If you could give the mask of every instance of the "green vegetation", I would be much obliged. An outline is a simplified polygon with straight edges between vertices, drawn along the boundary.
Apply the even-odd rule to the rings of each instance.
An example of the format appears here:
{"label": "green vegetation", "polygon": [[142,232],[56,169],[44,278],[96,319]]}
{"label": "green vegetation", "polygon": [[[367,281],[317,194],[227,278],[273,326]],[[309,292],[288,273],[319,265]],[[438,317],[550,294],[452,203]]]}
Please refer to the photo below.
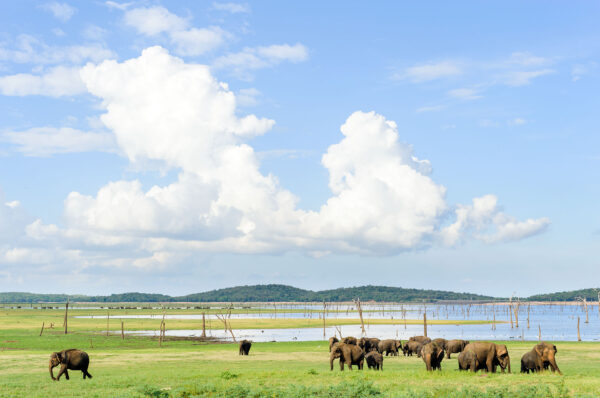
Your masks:
{"label": "green vegetation", "polygon": [[487,301],[496,299],[490,296],[485,296],[468,293],[458,293],[447,291],[427,290],[380,286],[367,286],[318,291],[306,290],[284,285],[271,284],[265,285],[241,286],[215,290],[183,296],[170,296],[159,294],[133,293],[113,294],[109,296],[93,296],[54,294],[39,294],[14,292],[0,293],[0,303],[64,302],[68,299],[77,302],[217,302],[319,302],[323,301],[332,302],[351,301],[358,297],[363,301],[394,302],[433,302],[445,300],[480,300]]}
{"label": "green vegetation", "polygon": [[525,300],[532,301],[575,301],[580,298],[584,298],[589,301],[598,301],[598,293],[600,290],[600,288],[590,288],[588,289],[583,289],[579,290],[536,295],[530,296]]}

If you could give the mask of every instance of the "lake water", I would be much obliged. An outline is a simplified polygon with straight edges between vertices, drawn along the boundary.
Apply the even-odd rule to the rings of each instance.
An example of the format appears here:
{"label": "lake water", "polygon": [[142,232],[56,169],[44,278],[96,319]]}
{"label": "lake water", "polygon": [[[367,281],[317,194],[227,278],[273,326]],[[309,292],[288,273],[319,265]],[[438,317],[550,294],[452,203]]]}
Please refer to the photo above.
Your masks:
{"label": "lake water", "polygon": [[[589,323],[585,323],[586,313],[582,305],[521,305],[518,312],[519,320],[518,329],[513,315],[513,328],[509,322],[508,306],[500,305],[388,305],[363,305],[363,317],[365,321],[366,335],[374,337],[406,339],[411,336],[423,334],[423,325],[369,325],[369,319],[392,319],[396,321],[404,319],[421,319],[426,312],[428,320],[494,320],[507,323],[496,323],[496,329],[492,330],[492,324],[464,325],[460,324],[428,325],[428,336],[433,337],[440,337],[448,339],[458,338],[470,340],[520,340],[537,341],[540,328],[542,339],[552,341],[577,341],[577,318],[580,317],[580,334],[583,341],[600,341],[600,319],[597,305],[588,305],[588,313]],[[323,328],[303,328],[299,329],[233,329],[237,340],[244,338],[259,342],[272,341],[310,341],[323,339]],[[231,319],[292,319],[304,318],[321,319],[322,314],[314,312],[285,312],[273,313],[273,307],[265,307],[262,313],[232,314]],[[342,312],[326,312],[326,319],[360,318],[352,305],[329,305],[328,310],[336,310]],[[167,322],[167,336],[201,336],[201,330],[169,330]],[[322,310],[322,305],[299,305],[277,306],[277,310],[293,309]],[[359,337],[361,333],[360,325],[341,326],[343,336],[353,335]],[[202,319],[202,314],[167,314],[164,319]],[[147,318],[162,319],[163,315],[118,315],[110,318],[123,319],[132,319]],[[218,338],[231,339],[230,333],[222,330],[207,330],[207,335]],[[337,330],[333,327],[327,327],[325,333],[325,338],[333,336]],[[157,331],[136,331],[135,334],[154,335]],[[206,315],[207,320],[220,322],[215,315]],[[529,316],[529,328],[527,320]]]}

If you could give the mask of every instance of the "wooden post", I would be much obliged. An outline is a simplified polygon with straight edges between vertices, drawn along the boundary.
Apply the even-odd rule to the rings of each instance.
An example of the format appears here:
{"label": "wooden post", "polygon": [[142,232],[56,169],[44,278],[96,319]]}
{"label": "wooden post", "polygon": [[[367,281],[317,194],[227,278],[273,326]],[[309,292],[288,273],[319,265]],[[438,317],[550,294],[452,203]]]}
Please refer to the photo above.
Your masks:
{"label": "wooden post", "polygon": [[427,337],[427,322],[426,311],[423,315],[424,323],[424,336]]}
{"label": "wooden post", "polygon": [[67,334],[68,332],[68,313],[69,299],[68,299],[65,307],[64,324],[64,334]]}
{"label": "wooden post", "polygon": [[578,341],[581,341],[580,330],[580,317],[578,317],[577,327],[577,331]]}
{"label": "wooden post", "polygon": [[206,338],[205,326],[205,314],[203,311],[202,316],[202,338]]}
{"label": "wooden post", "polygon": [[42,335],[44,328],[44,322],[43,322],[41,330],[39,336],[43,336]]}
{"label": "wooden post", "polygon": [[325,319],[326,313],[326,304],[324,300],[323,302],[323,338],[326,339],[326,323]]}
{"label": "wooden post", "polygon": [[124,323],[125,322],[121,321],[121,328],[122,340],[124,340]]}

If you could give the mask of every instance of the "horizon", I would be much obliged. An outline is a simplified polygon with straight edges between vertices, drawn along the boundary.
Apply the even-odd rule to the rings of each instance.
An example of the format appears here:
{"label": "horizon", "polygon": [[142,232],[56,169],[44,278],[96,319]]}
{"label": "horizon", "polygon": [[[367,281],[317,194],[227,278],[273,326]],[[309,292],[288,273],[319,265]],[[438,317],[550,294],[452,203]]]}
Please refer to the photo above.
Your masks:
{"label": "horizon", "polygon": [[211,2],[105,1],[82,4],[71,1],[13,2],[3,5],[0,15],[0,267],[0,291],[63,291],[67,294],[109,295],[108,291],[160,291],[172,297],[242,285],[281,284],[314,291],[329,290],[328,285],[389,285],[507,297],[586,289],[586,285],[600,285],[600,211],[600,144],[599,125],[600,51],[597,28],[600,4],[582,2],[568,7],[544,2],[379,4],[341,2],[315,3]]}

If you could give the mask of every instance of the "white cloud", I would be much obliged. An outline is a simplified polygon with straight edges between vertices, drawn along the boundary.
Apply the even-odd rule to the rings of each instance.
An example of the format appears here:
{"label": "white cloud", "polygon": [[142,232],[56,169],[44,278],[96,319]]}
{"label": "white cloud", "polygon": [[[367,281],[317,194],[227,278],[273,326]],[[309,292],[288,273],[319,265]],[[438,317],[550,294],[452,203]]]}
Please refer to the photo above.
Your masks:
{"label": "white cloud", "polygon": [[304,61],[308,59],[308,49],[303,45],[298,43],[294,45],[287,44],[266,46],[253,48],[246,48],[240,52],[230,54],[217,58],[212,65],[216,68],[222,68],[231,69],[233,73],[241,77],[248,77],[248,71],[272,67],[277,65],[284,61],[287,61],[295,63]]}
{"label": "white cloud", "polygon": [[86,91],[85,87],[79,75],[79,68],[59,66],[50,69],[43,74],[37,75],[23,73],[19,74],[4,76],[0,76],[0,93],[4,95],[11,96],[42,95],[55,97],[68,96],[80,94]]}
{"label": "white cloud", "polygon": [[107,1],[106,0],[105,5],[109,8],[114,9],[118,9],[122,11],[126,10],[126,9],[132,5],[133,5],[133,2],[124,3],[120,3],[113,1],[109,1],[111,0]]}
{"label": "white cloud", "polygon": [[464,88],[460,88],[458,89],[454,89],[449,91],[448,94],[453,97],[458,99],[467,100],[471,100],[483,98],[480,94],[479,90],[475,89]]}
{"label": "white cloud", "polygon": [[507,122],[509,124],[507,125],[514,126],[523,125],[527,123],[527,120],[526,120],[522,118],[518,117],[513,119],[512,119]]}
{"label": "white cloud", "polygon": [[442,78],[457,76],[463,74],[464,70],[463,66],[453,61],[444,61],[440,62],[412,66],[407,68],[402,72],[394,74],[392,78],[396,80],[408,80],[414,83],[418,83],[430,81]]}
{"label": "white cloud", "polygon": [[126,11],[124,18],[126,24],[135,28],[140,34],[152,36],[165,32],[181,31],[188,27],[188,22],[187,20],[169,12],[166,8],[159,6],[153,6],[155,7],[141,8],[137,8]]}
{"label": "white cloud", "polygon": [[439,111],[443,110],[447,108],[447,105],[442,105],[423,106],[416,109],[417,114],[418,113],[431,112]]}
{"label": "white cloud", "polygon": [[217,10],[229,12],[234,14],[239,13],[248,13],[251,11],[248,4],[244,4],[229,2],[225,3],[217,2],[213,2],[212,7]]}
{"label": "white cloud", "polygon": [[547,65],[552,63],[552,60],[542,57],[536,56],[528,52],[513,52],[510,56],[507,62],[510,64],[513,64],[521,66],[532,67],[537,67]]}
{"label": "white cloud", "polygon": [[75,13],[76,9],[66,3],[53,2],[47,3],[41,6],[44,9],[52,13],[54,17],[58,19],[63,22],[68,21]]}
{"label": "white cloud", "polygon": [[14,46],[10,49],[4,45],[0,44],[0,61],[16,63],[29,63],[41,65],[64,64],[80,64],[86,61],[98,62],[110,58],[116,58],[115,53],[100,44],[77,45],[71,46],[50,46],[30,35],[19,35],[14,42]]}
{"label": "white cloud", "polygon": [[527,85],[531,84],[531,81],[536,78],[539,77],[555,73],[555,70],[551,69],[543,69],[539,70],[532,70],[524,71],[520,70],[507,72],[501,79],[504,84],[515,87]]}
{"label": "white cloud", "polygon": [[18,132],[7,132],[0,134],[0,141],[7,142],[15,146],[15,150],[22,153],[27,156],[43,157],[55,154],[60,154],[77,152],[100,151],[116,151],[116,146],[112,134],[106,133],[100,133],[86,132],[67,127],[58,128],[46,127],[41,127]]}
{"label": "white cloud", "polygon": [[[179,173],[176,180],[168,184],[145,189],[139,181],[114,181],[106,184],[93,196],[72,191],[64,202],[64,228],[35,221],[26,228],[26,237],[41,246],[57,247],[63,257],[104,266],[165,268],[201,252],[278,253],[293,250],[315,255],[330,253],[356,253],[384,255],[442,244],[455,245],[472,238],[490,242],[516,240],[541,232],[549,224],[546,219],[518,221],[499,211],[496,198],[492,195],[475,199],[472,205],[458,205],[453,216],[445,198],[446,189],[431,179],[431,162],[418,159],[411,145],[403,143],[396,124],[373,112],[353,112],[341,127],[342,141],[330,146],[321,160],[328,173],[331,196],[316,212],[298,208],[298,198],[280,185],[276,177],[260,173],[260,158],[246,140],[269,130],[275,122],[253,115],[239,116],[236,97],[225,84],[214,79],[208,66],[186,63],[158,46],[143,50],[142,56],[124,62],[106,61],[98,65],[88,64],[80,74],[89,92],[100,98],[106,111],[101,117],[103,124],[113,132],[120,150],[134,166],[149,161],[160,162]],[[5,258],[24,259],[30,254],[5,252]]]}
{"label": "white cloud", "polygon": [[239,90],[236,96],[238,104],[243,107],[250,107],[258,105],[259,101],[258,98],[263,94],[255,88],[249,88],[247,89],[243,89]]}
{"label": "white cloud", "polygon": [[189,23],[188,19],[182,18],[170,12],[166,8],[159,6],[145,8],[137,8],[126,11],[125,16],[125,20],[126,24],[133,27],[141,34],[148,36],[155,36],[163,33],[167,34],[175,48],[176,53],[183,56],[197,56],[214,49],[223,44],[228,34],[224,30],[217,27],[203,28],[189,28]]}

